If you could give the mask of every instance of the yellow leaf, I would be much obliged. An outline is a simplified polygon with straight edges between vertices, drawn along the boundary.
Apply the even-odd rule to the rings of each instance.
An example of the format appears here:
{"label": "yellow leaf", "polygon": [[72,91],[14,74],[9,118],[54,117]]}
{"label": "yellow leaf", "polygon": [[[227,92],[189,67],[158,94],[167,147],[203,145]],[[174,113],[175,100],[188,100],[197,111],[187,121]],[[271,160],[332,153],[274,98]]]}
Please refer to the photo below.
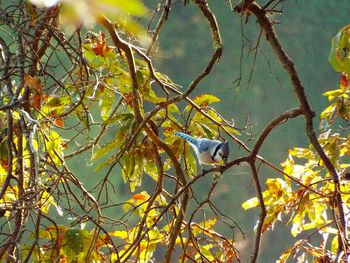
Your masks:
{"label": "yellow leaf", "polygon": [[259,201],[257,197],[254,197],[246,201],[242,204],[242,207],[246,210],[251,208],[256,207],[259,205]]}
{"label": "yellow leaf", "polygon": [[[193,100],[195,104],[196,104],[200,107],[204,107],[208,106],[208,105],[213,103],[221,101],[220,100],[220,99],[213,95],[209,94],[203,94],[199,96],[198,96]],[[187,112],[193,107],[190,105],[188,105],[185,109],[186,113]]]}
{"label": "yellow leaf", "polygon": [[118,237],[122,239],[127,239],[128,237],[128,232],[126,231],[121,231],[117,230],[113,232],[112,235],[116,237]]}
{"label": "yellow leaf", "polygon": [[333,100],[333,98],[337,97],[341,97],[348,98],[348,95],[341,89],[336,89],[338,90],[334,90],[328,91],[322,94],[325,96],[328,96],[329,101]]}
{"label": "yellow leaf", "polygon": [[293,248],[288,248],[288,249],[283,252],[283,253],[276,262],[277,263],[285,263],[293,251]]}

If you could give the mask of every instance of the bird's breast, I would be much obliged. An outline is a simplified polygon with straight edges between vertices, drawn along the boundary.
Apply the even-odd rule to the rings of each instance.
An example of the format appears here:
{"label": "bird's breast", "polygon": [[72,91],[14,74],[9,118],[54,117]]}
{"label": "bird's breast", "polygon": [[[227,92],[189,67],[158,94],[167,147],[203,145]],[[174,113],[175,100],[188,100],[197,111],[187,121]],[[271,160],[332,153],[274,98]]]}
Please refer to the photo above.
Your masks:
{"label": "bird's breast", "polygon": [[217,162],[215,161],[214,161],[209,153],[210,152],[202,152],[204,153],[200,153],[198,154],[200,163],[205,164],[212,164]]}

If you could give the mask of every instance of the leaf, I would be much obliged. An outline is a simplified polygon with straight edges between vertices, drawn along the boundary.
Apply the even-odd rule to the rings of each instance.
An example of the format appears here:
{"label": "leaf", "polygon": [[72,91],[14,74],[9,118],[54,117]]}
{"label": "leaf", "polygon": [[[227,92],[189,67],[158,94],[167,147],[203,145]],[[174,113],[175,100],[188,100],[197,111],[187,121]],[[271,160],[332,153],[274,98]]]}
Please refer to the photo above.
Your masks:
{"label": "leaf", "polygon": [[277,263],[283,263],[287,262],[287,261],[291,254],[294,250],[294,248],[287,248],[289,249],[285,250],[276,262]]}
{"label": "leaf", "polygon": [[[128,135],[128,128],[127,126],[123,126],[116,132],[115,137],[115,139],[93,152],[91,159],[93,162],[99,159],[108,155],[112,152],[116,152],[115,150],[125,143]],[[107,162],[103,163],[98,166],[97,166],[95,170],[98,171],[108,164],[110,159],[108,159]]]}
{"label": "leaf", "polygon": [[92,47],[92,51],[96,54],[94,55],[104,57],[110,52],[112,52],[112,50],[111,48],[107,46],[106,37],[104,33],[102,32],[100,32],[100,39],[96,38],[95,45],[96,46]]}
{"label": "leaf", "polygon": [[45,152],[46,150],[50,157],[56,165],[60,166],[62,165],[63,155],[64,157],[62,145],[63,143],[61,138],[59,134],[53,130],[51,129],[49,132],[48,141],[45,141],[45,145],[46,147]]}
{"label": "leaf", "polygon": [[67,255],[67,259],[70,261],[82,261],[85,257],[89,250],[92,239],[93,238],[91,234],[86,230],[84,229],[70,228],[68,229],[67,229],[64,235],[63,244],[63,250],[65,255]]}
{"label": "leaf", "polygon": [[121,231],[117,230],[113,232],[112,235],[120,238],[126,240],[128,239],[128,232],[126,231]]}
{"label": "leaf", "polygon": [[338,239],[338,235],[335,235],[333,239],[332,238],[331,247],[331,251],[335,254],[337,253],[338,247],[339,246]]}
{"label": "leaf", "polygon": [[69,258],[75,258],[77,254],[78,254],[83,251],[83,239],[82,230],[74,228],[70,228],[65,231],[64,238],[64,244],[66,248],[67,253]]}
{"label": "leaf", "polygon": [[242,204],[242,206],[245,210],[256,207],[259,205],[259,199],[256,197],[254,197],[246,201]]}
{"label": "leaf", "polygon": [[[149,92],[147,94],[143,94],[143,98],[147,101],[157,104],[167,101],[167,99],[162,97],[158,97],[154,91],[154,90],[150,88]],[[170,105],[167,107],[170,108]],[[176,107],[171,107],[174,108]]]}
{"label": "leaf", "polygon": [[104,57],[100,56],[96,56],[95,51],[93,51],[94,45],[95,44],[86,44],[84,45],[83,46],[83,53],[84,57],[88,60],[90,66],[94,68],[98,68],[105,65],[105,62]]}
{"label": "leaf", "polygon": [[88,27],[92,25],[100,16],[105,15],[111,20],[122,22],[128,16],[140,16],[145,14],[147,10],[140,0],[101,0],[97,1],[79,0],[72,1],[68,0],[62,0],[61,13],[62,18],[61,20],[64,25],[74,24],[78,24],[82,23]]}
{"label": "leaf", "polygon": [[33,93],[31,94],[32,104],[36,109],[41,110],[41,102],[44,97],[43,96],[42,89],[42,85],[41,80],[35,77],[30,76],[29,74],[25,74],[24,77],[24,85],[29,87],[32,91]]}
{"label": "leaf", "polygon": [[334,113],[335,115],[336,109],[336,105],[332,104],[330,105],[324,110],[322,112],[320,116],[321,119],[325,119],[329,121],[333,115]]}
{"label": "leaf", "polygon": [[102,120],[105,121],[107,120],[111,111],[111,109],[115,99],[115,93],[107,89],[104,90],[104,91],[100,93],[99,104],[101,116]]}
{"label": "leaf", "polygon": [[211,251],[211,250],[213,247],[213,245],[209,244],[207,245],[200,245],[198,246],[200,251],[200,253],[197,253],[195,259],[198,260],[201,258],[202,258],[202,253],[205,257],[205,258],[211,262],[214,262],[214,257]]}
{"label": "leaf", "polygon": [[[156,247],[156,245],[154,242],[150,242],[147,240],[143,241],[141,241],[139,245],[141,247],[139,248],[141,253],[139,255],[139,262],[142,263],[148,263],[154,252]],[[138,253],[140,252],[135,252]]]}
{"label": "leaf", "polygon": [[196,159],[192,153],[190,152],[192,151],[186,150],[185,153],[184,158],[185,156],[185,161],[187,173],[190,176],[195,176],[197,173],[197,163]]}
{"label": "leaf", "polygon": [[136,211],[138,215],[142,216],[147,206],[148,201],[150,197],[150,196],[146,191],[142,191],[141,193],[133,195],[123,206],[124,211],[128,211],[131,209],[136,208]]}
{"label": "leaf", "polygon": [[[213,95],[209,94],[203,94],[198,96],[193,100],[195,104],[196,104],[200,107],[205,107],[213,103],[221,101],[220,100],[220,99]],[[185,112],[189,112],[192,107],[193,106],[189,105],[185,107]]]}
{"label": "leaf", "polygon": [[335,97],[339,97],[348,98],[348,95],[341,89],[336,89],[338,90],[334,90],[328,91],[324,93],[323,94],[323,95],[328,97],[329,101],[333,100]]}
{"label": "leaf", "polygon": [[344,72],[349,75],[350,73],[350,53],[349,55],[350,47],[350,41],[349,43],[350,35],[350,25],[347,25],[342,28],[335,37],[332,38],[331,52],[329,56],[329,61],[330,63],[336,71],[340,72]]}
{"label": "leaf", "polygon": [[203,130],[205,134],[204,137],[208,138],[212,138],[216,136],[217,136],[217,132],[214,130],[213,130],[207,125],[203,123],[197,123]]}
{"label": "leaf", "polygon": [[40,204],[40,208],[43,213],[48,214],[50,206],[53,202],[54,199],[53,198],[51,194],[44,190],[41,196]]}
{"label": "leaf", "polygon": [[141,155],[139,150],[138,149],[134,149],[133,151],[127,154],[124,154],[123,158],[121,159],[121,163],[123,168],[122,171],[122,175],[124,179],[125,180],[129,181],[129,185],[131,192],[133,192],[141,185],[144,166],[143,161],[142,155]]}
{"label": "leaf", "polygon": [[116,114],[109,118],[104,121],[104,124],[117,123],[119,121],[124,124],[122,125],[125,126],[130,127],[131,122],[134,118],[134,117],[133,113],[129,113],[128,112],[124,113],[120,113]]}
{"label": "leaf", "polygon": [[201,233],[205,233],[206,235],[206,231],[210,230],[217,222],[217,218],[212,218],[199,223],[198,225],[196,224],[193,225],[192,229],[192,233],[195,237],[196,236]]}
{"label": "leaf", "polygon": [[154,160],[152,159],[146,158],[148,159],[143,161],[145,161],[144,165],[145,173],[149,175],[154,181],[157,181],[158,179],[158,169],[156,164]]}
{"label": "leaf", "polygon": [[340,76],[340,86],[341,88],[344,92],[348,90],[350,85],[349,84],[349,79],[347,75],[342,73]]}
{"label": "leaf", "polygon": [[132,198],[132,199],[136,200],[140,200],[145,201],[147,199],[146,195],[141,193],[142,194],[134,194]]}

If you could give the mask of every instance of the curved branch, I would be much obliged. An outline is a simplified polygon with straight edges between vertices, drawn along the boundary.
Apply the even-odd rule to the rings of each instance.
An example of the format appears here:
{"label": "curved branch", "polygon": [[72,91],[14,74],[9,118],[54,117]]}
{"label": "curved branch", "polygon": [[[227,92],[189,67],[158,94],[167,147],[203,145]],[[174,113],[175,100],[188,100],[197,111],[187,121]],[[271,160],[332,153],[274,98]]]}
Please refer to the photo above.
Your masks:
{"label": "curved branch", "polygon": [[251,156],[256,156],[258,153],[265,140],[269,134],[274,128],[292,118],[299,116],[299,115],[303,114],[303,111],[299,108],[295,108],[297,109],[292,109],[285,112],[274,118],[264,129],[262,133],[258,139],[251,153]]}

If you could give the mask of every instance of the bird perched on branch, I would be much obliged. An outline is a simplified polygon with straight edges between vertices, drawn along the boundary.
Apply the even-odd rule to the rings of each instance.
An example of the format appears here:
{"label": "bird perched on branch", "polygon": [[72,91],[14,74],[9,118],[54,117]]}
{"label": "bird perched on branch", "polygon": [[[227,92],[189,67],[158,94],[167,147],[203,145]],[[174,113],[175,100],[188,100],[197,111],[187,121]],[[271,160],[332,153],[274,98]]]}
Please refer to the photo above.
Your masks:
{"label": "bird perched on branch", "polygon": [[229,154],[229,148],[228,141],[222,142],[218,140],[213,140],[205,138],[195,138],[189,135],[185,134],[181,132],[176,132],[175,135],[184,139],[193,147],[195,151],[200,164],[217,165],[226,165]]}

